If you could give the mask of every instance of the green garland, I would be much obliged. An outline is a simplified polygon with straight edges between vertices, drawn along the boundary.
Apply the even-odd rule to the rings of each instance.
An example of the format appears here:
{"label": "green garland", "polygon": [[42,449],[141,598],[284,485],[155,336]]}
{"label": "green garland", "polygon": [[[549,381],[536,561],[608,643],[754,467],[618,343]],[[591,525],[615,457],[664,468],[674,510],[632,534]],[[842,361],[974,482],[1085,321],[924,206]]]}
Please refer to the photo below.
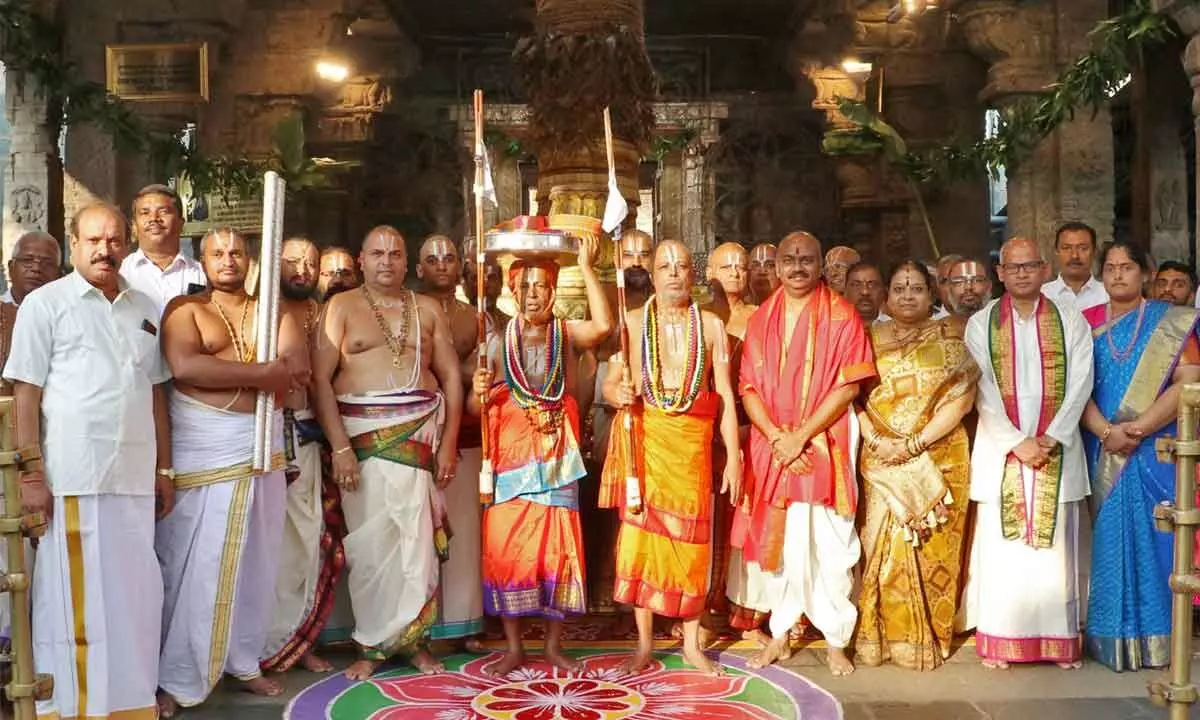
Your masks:
{"label": "green garland", "polygon": [[1109,103],[1110,95],[1141,61],[1142,49],[1164,43],[1176,33],[1166,15],[1152,11],[1143,0],[1137,0],[1122,14],[1099,23],[1089,34],[1093,50],[1077,58],[1043,94],[1020,99],[1001,112],[1000,123],[995,135],[969,145],[946,145],[909,151],[897,134],[862,103],[839,98],[839,109],[856,127],[826,132],[822,145],[825,153],[831,155],[869,155],[882,153],[910,179],[921,183],[977,177],[984,172],[996,173],[1001,167],[1011,171],[1030,155],[1039,143],[1065,121],[1072,119],[1078,110],[1097,111]]}
{"label": "green garland", "polygon": [[47,101],[52,113],[52,122],[59,118],[66,127],[89,122],[109,135],[119,150],[145,154],[158,177],[178,177],[186,174],[196,194],[219,194],[227,201],[254,198],[261,190],[263,172],[275,168],[288,182],[288,192],[327,184],[322,173],[334,164],[322,164],[303,155],[303,125],[300,116],[286,119],[276,129],[275,155],[265,162],[226,156],[206,157],[196,148],[194,142],[185,144],[183,133],[152,129],[127,103],[109,93],[103,85],[82,78],[78,68],[64,56],[62,30],[59,25],[33,11],[26,0],[8,0],[0,3],[0,47],[8,70],[22,73],[35,81],[39,92]]}

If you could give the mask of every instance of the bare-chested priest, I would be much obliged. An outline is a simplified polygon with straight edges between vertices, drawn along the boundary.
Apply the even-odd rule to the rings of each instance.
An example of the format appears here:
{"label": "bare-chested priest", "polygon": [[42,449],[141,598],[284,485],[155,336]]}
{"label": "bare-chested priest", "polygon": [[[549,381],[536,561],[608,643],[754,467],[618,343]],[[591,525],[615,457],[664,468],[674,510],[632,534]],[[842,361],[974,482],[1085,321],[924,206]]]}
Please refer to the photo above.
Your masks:
{"label": "bare-chested priest", "polygon": [[348,585],[356,625],[353,636],[361,655],[345,672],[351,680],[365,680],[390,656],[404,653],[421,672],[436,673],[443,669],[428,651],[425,643],[438,616],[439,569],[447,551],[443,489],[455,478],[457,459],[457,437],[463,404],[463,385],[449,327],[438,303],[404,288],[407,263],[405,240],[397,229],[382,225],[367,233],[359,259],[365,282],[360,288],[335,295],[326,306],[316,342],[313,385],[317,415],[332,449],[332,475],[340,487],[347,530],[343,545],[349,570]]}
{"label": "bare-chested priest", "polygon": [[[285,406],[285,446],[290,464],[284,531],[273,615],[268,629],[262,664],[266,671],[285,672],[298,663],[309,672],[329,672],[333,666],[315,653],[316,640],[333,610],[334,590],[345,564],[341,544],[343,532],[337,488],[324,477],[322,455],[328,451],[313,411],[308,387],[296,389],[288,395]],[[283,243],[280,271],[280,307],[303,332],[306,356],[311,354],[311,347],[321,308],[316,296],[320,252],[314,242],[304,237],[292,237]]]}
{"label": "bare-chested priest", "polygon": [[[274,697],[283,687],[261,674],[260,661],[274,604],[274,590],[285,511],[285,482],[281,457],[264,473],[255,475],[252,466],[257,391],[267,391],[282,396],[309,381],[309,365],[302,333],[288,313],[281,313],[278,331],[279,360],[269,363],[255,363],[255,320],[257,301],[246,294],[245,281],[250,261],[245,238],[229,229],[213,229],[201,240],[202,262],[209,289],[201,294],[176,297],[166,306],[161,347],[175,379],[169,407],[176,502],[175,510],[157,525],[156,548],[163,570],[165,593],[162,650],[159,669],[161,715],[172,716],[178,704],[187,707],[203,702],[226,672],[243,682],[249,691]],[[276,447],[282,447],[282,413],[275,413]]]}
{"label": "bare-chested priest", "polygon": [[[477,417],[464,416],[458,437],[459,458],[455,478],[445,490],[446,509],[453,535],[449,544],[449,556],[442,568],[438,621],[431,631],[432,640],[457,640],[468,651],[481,653],[482,647],[475,636],[483,631],[483,605],[480,546],[480,515],[478,480],[481,463],[480,430]],[[420,249],[416,275],[423,281],[424,295],[438,302],[446,320],[456,355],[460,363],[465,393],[477,367],[478,331],[475,308],[456,299],[455,292],[462,273],[461,255],[451,239],[443,235],[432,235],[425,240]],[[489,316],[488,331],[492,335]]]}

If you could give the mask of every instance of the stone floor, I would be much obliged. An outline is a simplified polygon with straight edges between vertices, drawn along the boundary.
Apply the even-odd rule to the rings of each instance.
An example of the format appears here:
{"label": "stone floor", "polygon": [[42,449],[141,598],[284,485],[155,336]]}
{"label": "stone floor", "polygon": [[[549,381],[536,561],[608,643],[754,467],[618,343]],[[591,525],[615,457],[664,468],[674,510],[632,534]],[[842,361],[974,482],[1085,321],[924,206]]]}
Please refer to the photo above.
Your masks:
{"label": "stone floor", "polygon": [[[1021,667],[1006,671],[986,671],[977,663],[973,647],[960,648],[947,665],[932,673],[917,673],[890,667],[861,669],[848,678],[833,679],[823,665],[823,650],[799,650],[787,664],[836,696],[844,704],[846,720],[1166,720],[1167,712],[1151,705],[1147,698],[1146,683],[1160,674],[1153,672],[1116,674],[1097,664],[1089,663],[1079,671],[1064,671],[1052,666]],[[250,696],[230,686],[215,693],[203,707],[180,713],[181,720],[267,720],[280,718],[289,697],[318,679],[313,675],[295,670],[283,679],[289,691],[283,698],[266,699]],[[349,663],[349,655],[334,653],[328,657],[340,666]],[[1193,673],[1193,679],[1200,684],[1200,666]],[[1189,716],[1200,718],[1200,705]],[[740,654],[749,650],[731,649]]]}

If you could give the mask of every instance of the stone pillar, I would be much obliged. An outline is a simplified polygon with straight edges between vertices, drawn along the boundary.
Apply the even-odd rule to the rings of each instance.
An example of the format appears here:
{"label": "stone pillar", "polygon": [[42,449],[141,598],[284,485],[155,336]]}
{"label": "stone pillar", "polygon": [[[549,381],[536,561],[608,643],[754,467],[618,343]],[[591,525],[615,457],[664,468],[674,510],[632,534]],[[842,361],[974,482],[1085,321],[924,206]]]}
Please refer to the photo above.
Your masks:
{"label": "stone pillar", "polygon": [[9,259],[14,242],[27,231],[38,230],[52,233],[66,248],[65,217],[63,205],[63,173],[58,148],[60,130],[59,109],[51,106],[39,92],[34,80],[19,72],[7,71],[6,76],[6,109],[11,127],[10,154],[6,169],[6,192],[3,202],[3,234],[2,239],[3,259]]}
{"label": "stone pillar", "polygon": [[702,269],[706,267],[708,254],[715,246],[714,218],[715,208],[715,175],[707,166],[706,157],[708,149],[719,138],[719,124],[709,120],[699,124],[697,137],[684,149],[683,158],[682,239],[693,255],[693,264],[697,271],[699,280],[703,280]]}
{"label": "stone pillar", "polygon": [[[1110,112],[1103,108],[1093,115],[1084,110],[1052,132],[1016,169],[1008,169],[1008,237],[1019,235],[1036,238],[1049,258],[1052,254],[1055,227],[1063,221],[1084,221],[1096,229],[1100,243],[1112,239],[1114,214],[1112,131]],[[1087,50],[1087,31],[1108,14],[1106,0],[1091,0],[1022,2],[1015,0],[968,0],[958,12],[971,50],[990,64],[987,84],[980,98],[1002,111],[1016,101],[1036,95],[1057,78],[1058,72]]]}
{"label": "stone pillar", "polygon": [[[1187,43],[1182,59],[1183,65],[1193,91],[1192,109],[1194,116],[1194,125],[1197,138],[1196,155],[1184,161],[1193,163],[1193,167],[1200,168],[1200,5],[1192,0],[1151,0],[1151,7],[1156,11],[1169,14],[1178,25]],[[1188,200],[1196,205],[1198,222],[1200,224],[1200,184],[1195,197]],[[1194,233],[1195,255],[1200,258],[1200,233]],[[1185,212],[1184,231],[1188,231]]]}

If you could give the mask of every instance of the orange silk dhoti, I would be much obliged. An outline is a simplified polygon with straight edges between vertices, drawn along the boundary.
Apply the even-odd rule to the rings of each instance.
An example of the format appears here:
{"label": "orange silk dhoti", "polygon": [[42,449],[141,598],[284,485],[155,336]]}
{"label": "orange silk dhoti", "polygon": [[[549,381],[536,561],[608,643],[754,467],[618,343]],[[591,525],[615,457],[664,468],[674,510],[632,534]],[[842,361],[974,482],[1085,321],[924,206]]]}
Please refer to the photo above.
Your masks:
{"label": "orange silk dhoti", "polygon": [[686,413],[673,414],[650,407],[635,409],[634,424],[636,471],[642,482],[643,511],[635,515],[626,509],[624,496],[628,442],[623,422],[614,421],[600,500],[602,506],[619,507],[622,522],[618,538],[614,601],[652,610],[664,616],[688,618],[700,615],[706,609],[711,557],[713,497],[712,492],[712,445],[714,421],[719,400],[714,392],[702,391]]}

